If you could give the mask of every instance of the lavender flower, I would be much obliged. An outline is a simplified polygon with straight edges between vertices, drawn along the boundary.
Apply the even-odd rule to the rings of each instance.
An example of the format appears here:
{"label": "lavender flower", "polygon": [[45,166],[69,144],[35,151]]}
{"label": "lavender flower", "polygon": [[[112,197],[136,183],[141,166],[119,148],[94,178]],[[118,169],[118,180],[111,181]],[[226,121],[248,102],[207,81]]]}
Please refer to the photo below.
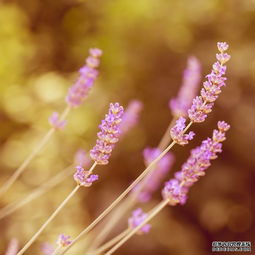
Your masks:
{"label": "lavender flower", "polygon": [[200,96],[198,96],[194,99],[191,107],[188,111],[189,118],[193,122],[203,122],[206,118],[208,113],[210,113],[214,104],[214,102],[218,97],[221,92],[221,87],[226,85],[225,84],[226,77],[224,77],[226,71],[226,67],[224,64],[230,59],[230,55],[224,52],[228,49],[228,44],[224,42],[219,42],[217,45],[220,52],[219,54],[216,54],[217,61],[213,64],[212,68],[212,72],[206,76],[207,80],[203,83],[203,87],[201,91]]}
{"label": "lavender flower", "polygon": [[[141,208],[138,208],[132,212],[132,216],[128,219],[128,223],[129,227],[133,229],[137,227],[139,225],[147,218],[147,214],[143,212]],[[151,225],[149,224],[147,224],[145,225],[137,231],[137,234],[144,234],[148,233],[151,227]]]}
{"label": "lavender flower", "polygon": [[94,48],[96,49],[90,49],[89,51],[90,55],[86,60],[86,65],[79,70],[80,74],[80,76],[76,82],[69,90],[68,94],[66,98],[66,101],[69,106],[73,108],[78,107],[86,98],[88,94],[91,87],[93,86],[94,82],[98,75],[98,71],[96,69],[99,65],[100,63],[99,58],[102,54],[102,50]]}
{"label": "lavender flower", "polygon": [[55,129],[60,129],[60,130],[64,129],[64,128],[66,125],[67,121],[65,120],[60,120],[59,115],[59,113],[57,112],[53,112],[51,116],[49,118],[49,122],[51,126]]}
{"label": "lavender flower", "polygon": [[[139,194],[138,198],[139,202],[143,202],[141,203],[148,202],[151,198],[152,194],[158,189],[161,183],[161,182],[167,174],[168,174],[171,167],[174,162],[174,157],[172,153],[168,153],[158,162],[155,169],[148,175],[144,181],[143,187]],[[161,151],[157,148],[145,148],[143,152],[145,164],[146,166],[150,165],[151,162],[160,155]],[[135,190],[140,187],[138,185]]]}
{"label": "lavender flower", "polygon": [[98,175],[91,174],[89,171],[85,171],[81,166],[76,166],[76,171],[73,177],[74,177],[74,179],[77,183],[78,185],[86,187],[90,187],[94,181],[98,180]]}
{"label": "lavender flower", "polygon": [[110,107],[108,114],[106,114],[105,119],[100,123],[102,124],[98,127],[102,130],[97,134],[98,138],[94,147],[90,152],[90,155],[93,160],[98,164],[99,164],[103,165],[108,164],[111,153],[116,143],[118,142],[120,134],[120,125],[124,111],[122,106],[120,106],[119,103],[112,104],[111,102]]}
{"label": "lavender flower", "polygon": [[195,57],[189,57],[188,60],[187,67],[184,71],[183,76],[183,80],[182,85],[177,97],[169,101],[169,106],[174,116],[186,116],[189,108],[191,106],[192,100],[196,95],[197,93],[198,87],[201,77],[201,66],[199,60]]}
{"label": "lavender flower", "polygon": [[41,246],[41,250],[44,255],[51,255],[53,254],[55,249],[54,248],[50,243],[42,243]]}
{"label": "lavender flower", "polygon": [[140,111],[142,110],[143,104],[138,100],[132,100],[126,109],[122,119],[121,128],[120,126],[122,136],[126,133],[137,124],[139,117]]}
{"label": "lavender flower", "polygon": [[176,122],[175,126],[172,129],[171,127],[170,133],[172,140],[181,145],[183,145],[187,144],[189,140],[192,140],[195,134],[195,133],[191,131],[187,134],[184,134],[184,131],[186,127],[185,122],[186,124],[186,119],[184,117],[180,117]]}
{"label": "lavender flower", "polygon": [[75,164],[83,167],[87,166],[90,162],[91,161],[89,157],[87,157],[86,153],[83,149],[79,149],[75,154],[74,159]]}
{"label": "lavender flower", "polygon": [[210,161],[217,158],[217,154],[222,152],[222,143],[226,138],[225,133],[230,127],[227,123],[223,121],[218,121],[218,130],[214,130],[213,133],[212,138],[208,138],[202,142],[200,146],[192,150],[189,158],[183,165],[181,170],[175,174],[175,178],[166,183],[162,193],[163,198],[169,200],[169,205],[176,205],[177,203],[184,204],[186,201],[189,188],[191,186],[200,178],[198,177],[205,175],[205,170],[211,165]]}
{"label": "lavender flower", "polygon": [[57,241],[57,245],[61,246],[59,247],[64,247],[68,246],[73,242],[69,239],[72,237],[62,234],[60,234]]}

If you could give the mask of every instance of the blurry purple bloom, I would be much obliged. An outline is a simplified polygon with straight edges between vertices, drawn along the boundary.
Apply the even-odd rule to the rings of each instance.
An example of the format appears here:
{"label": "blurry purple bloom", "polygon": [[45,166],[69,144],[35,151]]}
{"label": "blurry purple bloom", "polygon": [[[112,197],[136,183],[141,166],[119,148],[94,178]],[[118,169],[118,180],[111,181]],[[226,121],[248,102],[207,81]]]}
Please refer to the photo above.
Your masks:
{"label": "blurry purple bloom", "polygon": [[183,165],[181,170],[175,174],[175,178],[167,182],[162,192],[163,199],[169,199],[169,204],[174,205],[178,203],[184,204],[186,200],[189,187],[193,185],[199,178],[201,176],[205,175],[205,170],[211,165],[210,161],[217,158],[217,154],[222,152],[222,143],[226,138],[225,133],[230,127],[227,123],[223,121],[218,121],[218,130],[214,130],[212,138],[208,138],[202,142],[200,146],[192,150],[189,158]]}
{"label": "blurry purple bloom", "polygon": [[183,133],[186,127],[185,123],[186,121],[187,120],[183,117],[180,117],[176,122],[176,123],[170,131],[171,138],[177,143],[181,145],[183,145],[187,144],[189,140],[192,140],[195,134],[195,133],[191,131],[187,134],[185,134]]}
{"label": "blurry purple bloom", "polygon": [[19,243],[17,239],[16,238],[12,238],[9,243],[8,246],[7,251],[6,249],[5,255],[16,255],[18,253]]}
{"label": "blurry purple bloom", "polygon": [[79,149],[75,154],[74,158],[74,162],[75,164],[80,166],[85,167],[90,163],[91,159],[89,157],[88,158],[86,153],[83,149]]}
{"label": "blurry purple bloom", "polygon": [[[143,212],[141,208],[138,208],[132,212],[132,216],[128,219],[128,223],[129,227],[133,229],[137,227],[139,225],[147,218],[147,214]],[[145,234],[149,232],[151,227],[151,225],[150,224],[146,224],[135,233],[140,234]]]}
{"label": "blurry purple bloom", "polygon": [[218,98],[218,96],[221,92],[221,87],[225,85],[226,77],[222,77],[225,75],[226,69],[225,63],[230,60],[230,55],[224,53],[228,48],[228,44],[224,42],[225,43],[217,43],[220,54],[216,54],[217,62],[213,64],[212,68],[212,72],[206,76],[207,80],[203,83],[203,87],[201,91],[201,95],[193,99],[192,105],[188,112],[189,117],[192,122],[202,122],[207,118],[207,114],[211,112],[213,106],[213,102]]}
{"label": "blurry purple bloom", "polygon": [[74,175],[74,179],[77,183],[78,185],[86,187],[90,187],[91,186],[93,182],[98,180],[98,175],[90,174],[89,171],[85,171],[81,166],[77,166],[76,169],[76,171]]}
{"label": "blurry purple bloom", "polygon": [[62,234],[60,234],[57,241],[57,244],[62,247],[65,247],[71,244],[73,242],[69,239],[72,237]]}
{"label": "blurry purple bloom", "polygon": [[124,113],[123,107],[119,105],[119,103],[112,104],[111,102],[109,111],[106,115],[104,120],[102,120],[101,124],[99,127],[101,130],[97,134],[98,138],[94,147],[90,152],[90,155],[93,160],[98,164],[103,165],[108,164],[111,153],[116,143],[118,142],[120,134],[120,124],[122,120],[122,117]]}
{"label": "blurry purple bloom", "polygon": [[[139,193],[138,200],[143,203],[148,202],[151,198],[152,194],[158,189],[161,183],[164,178],[169,172],[173,163],[174,163],[174,157],[172,153],[167,153],[157,164],[155,168],[150,174],[145,177],[142,190]],[[159,156],[161,152],[160,149],[156,148],[145,148],[143,152],[145,164],[147,166],[155,159]],[[139,184],[135,189],[139,188]]]}
{"label": "blurry purple bloom", "polygon": [[123,114],[122,122],[120,128],[122,137],[125,133],[126,133],[137,124],[139,117],[140,111],[142,110],[143,104],[138,100],[132,100],[129,104],[125,111],[124,116]]}
{"label": "blurry purple bloom", "polygon": [[57,112],[53,112],[51,116],[49,118],[49,122],[52,127],[56,129],[62,129],[60,130],[64,129],[64,128],[66,125],[67,121],[65,120],[60,120],[59,117],[59,113]]}
{"label": "blurry purple bloom", "polygon": [[89,50],[90,55],[86,60],[86,65],[79,70],[80,74],[80,76],[76,82],[69,90],[66,99],[67,104],[71,107],[78,107],[86,98],[88,94],[90,89],[93,85],[98,75],[98,71],[96,69],[99,65],[100,63],[99,58],[102,54],[102,51],[99,49],[90,49],[90,52]]}
{"label": "blurry purple bloom", "polygon": [[187,116],[187,112],[190,106],[191,106],[192,100],[196,95],[198,90],[198,86],[200,82],[201,76],[201,66],[199,60],[195,57],[189,57],[188,60],[187,67],[184,71],[183,76],[183,81],[177,97],[169,101],[169,106],[171,110],[173,115],[178,117],[181,116]]}
{"label": "blurry purple bloom", "polygon": [[41,246],[41,250],[44,255],[51,255],[53,254],[55,249],[54,248],[50,243],[42,243]]}

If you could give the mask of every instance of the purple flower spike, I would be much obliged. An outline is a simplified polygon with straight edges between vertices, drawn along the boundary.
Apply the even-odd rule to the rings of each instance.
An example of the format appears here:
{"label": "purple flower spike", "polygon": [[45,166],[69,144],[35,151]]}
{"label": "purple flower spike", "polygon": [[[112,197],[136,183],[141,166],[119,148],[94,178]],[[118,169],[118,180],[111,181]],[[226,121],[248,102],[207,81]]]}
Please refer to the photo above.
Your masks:
{"label": "purple flower spike", "polygon": [[195,57],[189,57],[188,60],[187,67],[184,71],[183,76],[183,80],[182,85],[177,97],[169,101],[169,106],[174,116],[186,116],[189,108],[191,106],[192,100],[196,95],[198,90],[198,86],[200,82],[201,78],[201,66],[199,60]]}
{"label": "purple flower spike", "polygon": [[228,44],[224,42],[225,43],[217,43],[220,53],[215,55],[218,61],[213,64],[212,68],[212,72],[206,76],[207,80],[203,83],[203,87],[199,96],[193,99],[192,105],[188,112],[189,117],[192,122],[202,122],[206,119],[207,115],[212,110],[213,104],[218,97],[221,92],[221,87],[225,85],[226,77],[222,77],[225,75],[226,69],[225,63],[229,61],[230,57],[231,56],[224,52],[228,49]]}
{"label": "purple flower spike", "polygon": [[222,152],[222,143],[226,138],[225,133],[230,127],[227,123],[223,121],[218,121],[218,130],[214,130],[213,133],[212,138],[208,138],[202,142],[200,146],[192,150],[190,155],[187,161],[183,165],[180,172],[175,173],[175,178],[166,183],[164,188],[162,191],[162,195],[164,199],[168,199],[170,205],[175,205],[179,203],[184,204],[187,198],[187,194],[189,189],[200,177],[205,175],[205,170],[211,165],[210,161],[217,158],[217,154]]}
{"label": "purple flower spike", "polygon": [[139,119],[139,115],[143,107],[143,104],[138,100],[132,100],[126,109],[122,119],[121,128],[120,126],[122,136],[125,134],[132,128],[136,125]]}
{"label": "purple flower spike", "polygon": [[97,133],[98,138],[94,147],[90,152],[91,157],[97,164],[102,165],[108,164],[111,153],[116,143],[118,142],[120,134],[120,125],[124,111],[123,107],[119,105],[119,103],[112,104],[111,102],[110,107],[108,114],[106,114],[105,119],[100,123],[102,124],[98,127],[102,130],[101,131]]}
{"label": "purple flower spike", "polygon": [[[138,208],[132,212],[132,216],[128,219],[128,223],[129,227],[133,229],[137,227],[139,225],[147,218],[147,214],[143,212],[141,208]],[[150,224],[146,224],[135,233],[140,234],[145,234],[149,232],[151,227],[151,225]]]}
{"label": "purple flower spike", "polygon": [[[145,177],[144,184],[142,189],[139,193],[138,200],[143,203],[148,202],[151,198],[152,194],[158,189],[161,183],[164,178],[169,172],[174,162],[174,158],[173,154],[169,153],[167,153],[157,164],[155,169],[147,176]],[[143,152],[145,164],[147,166],[156,158],[160,155],[161,151],[157,148],[145,148]],[[135,191],[138,187],[139,189],[139,184],[134,190]]]}
{"label": "purple flower spike", "polygon": [[99,66],[100,62],[99,58],[102,54],[102,50],[94,48],[96,49],[90,49],[89,54],[90,52],[90,56],[86,59],[86,65],[79,70],[80,74],[80,76],[76,82],[69,90],[66,99],[67,104],[71,107],[74,108],[79,106],[86,98],[98,75],[98,71],[95,69]]}
{"label": "purple flower spike", "polygon": [[172,140],[181,145],[183,145],[187,144],[189,140],[192,140],[195,134],[195,133],[191,131],[187,134],[183,134],[183,132],[186,126],[185,124],[186,120],[184,117],[180,117],[176,122],[175,126],[170,130],[170,133]]}
{"label": "purple flower spike", "polygon": [[69,239],[72,237],[68,236],[64,235],[65,234],[60,234],[58,238],[57,243],[59,246],[64,247],[68,246],[73,242]]}
{"label": "purple flower spike", "polygon": [[77,166],[76,169],[76,171],[73,177],[74,177],[74,179],[77,183],[78,185],[86,187],[90,187],[94,181],[97,181],[99,177],[98,176],[98,175],[91,174],[87,171],[84,170],[81,166]]}
{"label": "purple flower spike", "polygon": [[59,113],[57,112],[53,112],[53,113],[49,118],[49,122],[50,124],[53,128],[63,130],[66,125],[67,121],[65,120],[60,120],[59,117]]}

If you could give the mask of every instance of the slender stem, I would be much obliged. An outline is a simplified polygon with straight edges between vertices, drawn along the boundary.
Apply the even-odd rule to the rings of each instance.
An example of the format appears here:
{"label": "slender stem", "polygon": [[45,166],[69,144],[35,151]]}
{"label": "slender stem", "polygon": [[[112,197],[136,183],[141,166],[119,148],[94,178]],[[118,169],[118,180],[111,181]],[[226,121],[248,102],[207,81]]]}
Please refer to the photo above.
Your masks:
{"label": "slender stem", "polygon": [[174,146],[176,142],[173,141],[157,158],[153,160],[149,166],[145,169],[129,187],[122,193],[121,194],[117,199],[112,202],[109,207],[104,210],[99,216],[74,239],[71,245],[68,246],[61,254],[61,255],[65,253],[67,251],[79,240],[86,234],[91,230],[106,216],[122,201],[125,197],[141,180],[152,170],[154,166],[170,149]]}
{"label": "slender stem", "polygon": [[103,252],[109,248],[111,247],[118,242],[128,234],[131,230],[130,228],[127,228],[118,235],[112,239],[108,242],[103,245],[93,252],[92,253],[91,255],[95,255],[99,254]]}
{"label": "slender stem", "polygon": [[53,251],[54,252],[50,255],[57,255],[61,249],[63,247],[59,246]]}
{"label": "slender stem", "polygon": [[57,215],[62,209],[66,204],[74,195],[78,190],[80,187],[78,184],[70,193],[65,199],[52,214],[47,220],[41,227],[33,236],[27,243],[18,253],[17,255],[22,255],[33,243],[41,233],[47,226]]}
{"label": "slender stem", "polygon": [[[104,227],[104,228],[100,229],[100,231],[93,242],[88,251],[92,251],[102,243],[113,228],[116,224],[129,209],[133,207],[137,200],[137,198],[142,190],[146,183],[147,179],[152,173],[156,166],[154,166],[154,169],[143,179],[139,185],[128,197],[119,207],[114,213],[111,218]],[[158,147],[162,152],[170,142],[171,141],[170,130],[175,123],[178,118],[177,116],[174,116],[170,123],[169,124],[165,132],[158,145]],[[190,127],[191,124],[187,125]]]}
{"label": "slender stem", "polygon": [[61,182],[65,179],[72,174],[73,171],[70,170],[74,167],[71,165],[65,169],[55,176],[51,178],[40,186],[34,190],[28,195],[24,198],[22,200],[16,201],[6,206],[0,210],[0,219],[2,219],[7,216],[11,214],[17,210],[21,208],[30,202],[39,197]]}
{"label": "slender stem", "polygon": [[113,247],[106,253],[104,254],[106,255],[110,255],[112,254],[128,240],[142,227],[154,217],[167,205],[169,201],[167,200],[163,200],[162,202],[157,205],[144,221],[141,223],[135,228],[131,231],[121,240]]}
{"label": "slender stem", "polygon": [[[51,128],[45,135],[42,139],[34,149],[23,162],[16,170],[8,180],[4,183],[0,189],[0,196],[4,194],[10,188],[23,172],[31,161],[33,160],[35,156],[39,153],[49,140],[53,134],[54,134],[55,130],[54,128]],[[66,108],[61,115],[60,118],[62,120],[66,118],[70,110],[71,109],[67,106]]]}

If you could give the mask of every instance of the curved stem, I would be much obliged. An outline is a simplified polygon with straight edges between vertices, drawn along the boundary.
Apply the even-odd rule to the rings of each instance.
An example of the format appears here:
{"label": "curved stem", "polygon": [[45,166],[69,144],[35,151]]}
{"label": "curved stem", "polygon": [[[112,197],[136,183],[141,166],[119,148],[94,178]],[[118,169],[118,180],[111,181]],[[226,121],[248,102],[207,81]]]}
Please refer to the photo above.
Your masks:
{"label": "curved stem", "polygon": [[78,190],[80,187],[78,184],[70,193],[65,199],[52,214],[47,220],[41,227],[33,236],[20,251],[19,251],[17,255],[22,255],[33,243],[41,233],[48,225],[57,215],[62,209],[66,204],[74,195]]}
{"label": "curved stem", "polygon": [[86,234],[91,230],[106,216],[118,205],[133,188],[150,172],[158,161],[174,146],[176,142],[173,141],[157,158],[153,160],[149,166],[145,169],[129,187],[115,200],[110,205],[110,206],[103,211],[99,216],[74,239],[71,245],[69,245],[61,254],[60,252],[61,255],[65,253],[67,251],[78,241]]}
{"label": "curved stem", "polygon": [[157,205],[143,222],[141,223],[135,228],[131,231],[121,240],[113,247],[106,253],[104,254],[106,255],[110,255],[112,254],[128,240],[142,227],[154,217],[167,205],[169,201],[167,200],[163,200],[162,202]]}
{"label": "curved stem", "polygon": [[[9,189],[15,182],[24,171],[28,165],[34,158],[42,149],[46,144],[54,133],[55,131],[54,127],[53,129],[52,127],[45,135],[42,139],[34,149],[23,162],[16,170],[11,176],[2,186],[0,189],[0,196],[2,195],[9,190]],[[62,120],[66,118],[71,108],[67,107],[66,108],[61,115],[60,119]]]}
{"label": "curved stem", "polygon": [[34,200],[42,195],[57,185],[65,179],[72,174],[73,171],[70,170],[73,168],[73,164],[62,171],[58,174],[42,184],[42,185],[35,189],[28,195],[21,200],[17,201],[14,202],[6,206],[0,210],[0,219],[2,219],[7,216],[11,214],[17,210],[21,208],[30,202]]}

